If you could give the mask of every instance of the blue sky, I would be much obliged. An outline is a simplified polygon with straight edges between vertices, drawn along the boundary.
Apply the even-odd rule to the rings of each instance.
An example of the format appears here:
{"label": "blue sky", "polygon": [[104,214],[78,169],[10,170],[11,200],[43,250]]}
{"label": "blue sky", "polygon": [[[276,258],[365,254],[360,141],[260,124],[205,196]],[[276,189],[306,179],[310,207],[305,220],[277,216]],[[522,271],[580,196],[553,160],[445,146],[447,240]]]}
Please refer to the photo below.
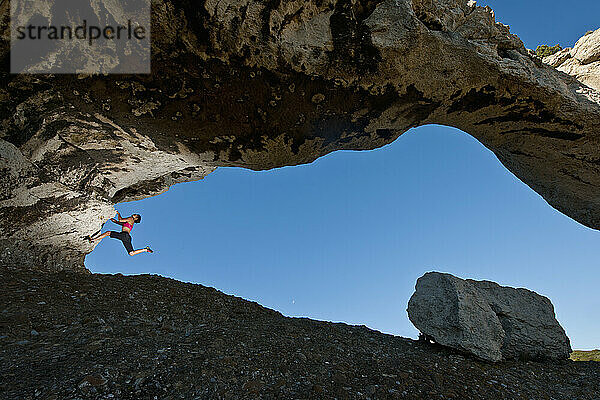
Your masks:
{"label": "blue sky", "polygon": [[[387,333],[417,337],[405,311],[417,278],[429,270],[448,272],[465,278],[486,279],[517,287],[527,287],[552,299],[559,319],[576,349],[600,348],[598,310],[600,306],[600,234],[581,225],[551,208],[542,198],[508,172],[488,150],[465,133],[448,127],[430,126],[410,130],[392,144],[378,150],[362,152],[335,152],[309,165],[258,172],[223,167],[200,182],[177,185],[163,195],[116,206],[124,216],[139,211],[144,221],[133,229],[133,243],[137,249],[150,243],[157,253],[129,257],[118,240],[105,239],[85,261],[93,273],[155,273],[185,281],[200,283],[259,303],[288,315],[365,325]],[[600,27],[600,1],[580,1],[576,10],[567,8],[562,1],[481,1],[495,9],[498,20],[510,25],[530,49],[541,43],[569,46],[586,31]],[[118,229],[108,222],[104,228]]]}

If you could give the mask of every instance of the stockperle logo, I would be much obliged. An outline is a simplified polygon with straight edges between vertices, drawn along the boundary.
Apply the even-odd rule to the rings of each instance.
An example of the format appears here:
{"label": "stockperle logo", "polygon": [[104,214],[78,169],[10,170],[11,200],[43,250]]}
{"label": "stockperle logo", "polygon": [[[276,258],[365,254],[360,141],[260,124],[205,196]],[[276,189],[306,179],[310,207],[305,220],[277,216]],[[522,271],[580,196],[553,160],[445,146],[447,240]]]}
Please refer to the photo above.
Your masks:
{"label": "stockperle logo", "polygon": [[150,73],[150,0],[11,0],[11,73],[40,73],[44,74],[67,73],[87,74],[134,73]]}

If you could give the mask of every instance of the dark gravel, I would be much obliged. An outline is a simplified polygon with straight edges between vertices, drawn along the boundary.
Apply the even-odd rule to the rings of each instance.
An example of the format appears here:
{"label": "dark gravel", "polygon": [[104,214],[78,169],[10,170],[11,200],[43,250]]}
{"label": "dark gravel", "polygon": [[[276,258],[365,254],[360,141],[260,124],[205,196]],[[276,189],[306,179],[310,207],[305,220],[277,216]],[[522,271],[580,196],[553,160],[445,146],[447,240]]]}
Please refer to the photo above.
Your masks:
{"label": "dark gravel", "polygon": [[132,276],[73,273],[46,273],[0,266],[0,399],[210,399],[248,398],[317,399],[326,398],[349,399],[600,399],[600,363],[567,361],[550,363],[523,362],[485,363],[435,345],[380,333],[364,327],[287,317],[254,303],[202,286],[149,275]]}

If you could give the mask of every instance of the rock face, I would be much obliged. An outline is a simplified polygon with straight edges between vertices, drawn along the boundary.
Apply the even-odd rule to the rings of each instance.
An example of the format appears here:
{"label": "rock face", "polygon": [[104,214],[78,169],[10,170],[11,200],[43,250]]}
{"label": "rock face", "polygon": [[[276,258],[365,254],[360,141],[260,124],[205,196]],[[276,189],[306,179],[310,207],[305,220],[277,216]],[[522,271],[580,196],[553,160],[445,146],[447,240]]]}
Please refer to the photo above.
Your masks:
{"label": "rock face", "polygon": [[566,48],[556,54],[544,58],[542,62],[557,68],[557,69],[577,78],[581,82],[593,88],[600,89],[600,29],[589,32],[580,39],[577,42],[573,48]]}
{"label": "rock face", "polygon": [[552,359],[568,359],[571,352],[570,342],[563,329],[555,318],[553,306],[549,299],[527,289],[504,287],[493,282],[485,281],[464,280],[448,274],[430,272],[418,279],[415,292],[409,301],[408,314],[411,321],[421,332],[434,339],[437,343],[473,354],[485,360],[496,361],[515,359],[537,360]]}
{"label": "rock face", "polygon": [[[338,149],[369,150],[390,143],[409,128],[432,123],[454,126],[472,135],[495,153],[500,161],[554,207],[589,227],[600,228],[600,102],[597,61],[565,74],[533,57],[507,26],[496,22],[492,10],[466,0],[385,0],[263,1],[251,0],[192,1],[158,0],[152,2],[152,74],[135,76],[9,75],[9,2],[0,4],[0,174],[0,264],[27,265],[34,259],[49,269],[83,269],[83,257],[94,248],[80,238],[99,229],[102,222],[113,215],[113,204],[160,194],[175,183],[200,179],[219,166],[236,166],[258,170],[309,162]],[[585,45],[586,54],[595,51],[593,45]],[[598,40],[593,34],[585,42]]]}
{"label": "rock face", "polygon": [[576,43],[572,51],[572,56],[579,61],[582,65],[590,64],[600,60],[600,29],[593,32],[589,32]]}

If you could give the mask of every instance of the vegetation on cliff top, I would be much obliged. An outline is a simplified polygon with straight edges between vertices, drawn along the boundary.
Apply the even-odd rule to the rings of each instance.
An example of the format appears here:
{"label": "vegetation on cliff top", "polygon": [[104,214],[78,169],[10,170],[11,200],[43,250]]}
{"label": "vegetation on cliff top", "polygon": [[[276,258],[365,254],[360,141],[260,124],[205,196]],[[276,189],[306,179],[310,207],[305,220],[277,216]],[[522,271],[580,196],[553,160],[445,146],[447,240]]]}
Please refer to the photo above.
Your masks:
{"label": "vegetation on cliff top", "polygon": [[541,45],[536,48],[536,55],[542,58],[552,55],[562,50],[562,47],[558,44],[552,46],[545,45]]}

